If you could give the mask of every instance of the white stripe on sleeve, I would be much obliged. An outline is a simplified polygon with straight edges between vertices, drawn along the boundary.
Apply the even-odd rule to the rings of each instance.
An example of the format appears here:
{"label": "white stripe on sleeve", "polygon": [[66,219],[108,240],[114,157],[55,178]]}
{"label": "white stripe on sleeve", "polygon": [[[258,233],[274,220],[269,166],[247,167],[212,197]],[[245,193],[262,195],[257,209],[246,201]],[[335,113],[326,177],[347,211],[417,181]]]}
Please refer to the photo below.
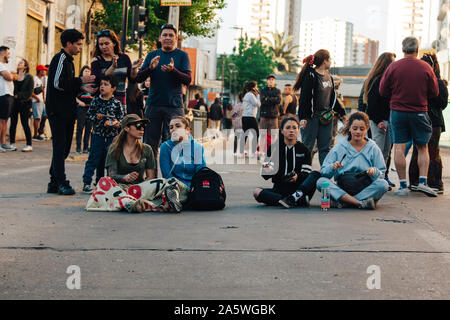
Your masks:
{"label": "white stripe on sleeve", "polygon": [[54,80],[54,85],[55,89],[62,91],[64,91],[63,89],[59,87],[59,81],[63,68],[63,63],[66,58],[66,54],[62,53],[59,60],[57,69]]}

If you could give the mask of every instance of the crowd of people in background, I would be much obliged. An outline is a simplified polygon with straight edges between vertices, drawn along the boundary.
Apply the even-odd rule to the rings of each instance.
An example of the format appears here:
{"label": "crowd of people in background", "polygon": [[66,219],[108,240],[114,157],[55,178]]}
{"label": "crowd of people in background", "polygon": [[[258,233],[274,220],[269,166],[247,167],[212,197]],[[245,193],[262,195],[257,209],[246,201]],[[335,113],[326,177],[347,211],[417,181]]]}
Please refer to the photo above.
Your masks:
{"label": "crowd of people in background", "polygon": [[[288,208],[299,206],[307,207],[315,191],[326,185],[330,190],[333,206],[374,209],[383,195],[396,186],[389,178],[392,154],[400,186],[394,193],[399,196],[407,195],[409,190],[422,192],[431,197],[443,193],[442,162],[439,152],[440,134],[446,130],[442,112],[448,101],[447,83],[441,78],[436,54],[425,54],[418,60],[419,44],[417,38],[409,37],[403,41],[404,58],[397,60],[394,53],[386,52],[379,56],[364,82],[357,112],[348,115],[339,88],[343,80],[329,73],[333,61],[329,52],[323,49],[305,58],[295,83],[285,85],[282,92],[276,86],[276,75],[271,74],[266,77],[267,86],[259,90],[257,81],[247,82],[234,103],[228,98],[217,97],[209,103],[199,93],[185,106],[183,88],[191,83],[191,66],[187,53],[176,48],[178,31],[172,24],[165,24],[161,28],[159,39],[161,47],[147,54],[146,58],[132,62],[127,54],[122,52],[117,34],[109,30],[98,31],[95,52],[90,65],[82,67],[79,77],[75,77],[73,58],[79,53],[84,37],[77,30],[66,30],[61,37],[63,48],[52,60],[49,66],[37,65],[35,76],[31,75],[28,61],[21,59],[14,73],[8,67],[10,48],[0,46],[0,152],[15,151],[16,132],[19,117],[26,139],[25,152],[33,152],[32,142],[45,140],[43,129],[48,118],[51,129],[53,152],[47,192],[69,195],[76,193],[66,178],[64,161],[70,153],[75,122],[76,126],[76,153],[89,154],[83,176],[83,192],[92,193],[93,174],[96,173],[95,186],[106,175],[123,184],[139,183],[157,178],[159,158],[162,178],[175,178],[189,188],[194,174],[206,165],[203,146],[192,138],[190,122],[185,117],[186,111],[197,110],[206,115],[209,128],[217,139],[222,129],[234,129],[234,156],[257,159],[263,160],[263,178],[274,183],[272,190],[259,188],[254,191],[256,201],[269,205],[279,205]],[[413,149],[409,172],[409,187],[406,178],[406,157],[408,143]],[[175,154],[180,144],[190,144],[192,154]],[[318,153],[320,171],[311,171],[314,154]],[[342,139],[336,143],[339,121],[343,123]],[[170,186],[168,194],[171,203],[179,196]],[[10,144],[6,144],[6,126],[10,118]],[[277,172],[269,172],[275,166],[271,161],[273,154],[277,155]],[[172,209],[179,213],[181,207],[176,201]],[[250,145],[246,148],[247,138],[253,135]],[[28,125],[33,116],[33,129]],[[203,160],[194,164],[194,158]]]}

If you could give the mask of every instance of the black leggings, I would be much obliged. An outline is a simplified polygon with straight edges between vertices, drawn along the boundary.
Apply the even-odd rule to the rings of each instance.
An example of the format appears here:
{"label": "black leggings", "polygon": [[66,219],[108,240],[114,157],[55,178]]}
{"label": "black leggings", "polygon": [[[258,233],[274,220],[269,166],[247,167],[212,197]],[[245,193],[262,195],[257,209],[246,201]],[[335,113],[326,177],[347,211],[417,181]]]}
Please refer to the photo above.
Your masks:
{"label": "black leggings", "polygon": [[276,183],[272,189],[263,189],[259,195],[256,199],[258,202],[263,203],[270,206],[279,206],[279,201],[287,196],[292,194],[299,190],[305,195],[308,195],[310,200],[312,198],[316,190],[316,184],[318,180],[321,176],[320,172],[316,171],[312,171],[303,182],[291,183],[277,184]]}
{"label": "black leggings", "polygon": [[15,143],[16,132],[19,114],[20,114],[20,118],[21,122],[26,138],[26,144],[32,146],[32,139],[31,132],[29,124],[29,120],[31,115],[31,110],[32,106],[31,101],[23,103],[15,99],[13,110],[11,114],[10,133],[10,143],[13,144]]}
{"label": "black leggings", "polygon": [[[247,133],[247,130],[254,129],[256,132],[256,144],[254,143],[253,142],[251,147],[249,147],[251,153],[253,153],[257,151],[254,146],[258,146],[259,134],[258,122],[257,122],[256,118],[252,117],[242,117],[242,124],[244,133]],[[246,143],[248,136],[249,133],[245,135],[245,143]]]}

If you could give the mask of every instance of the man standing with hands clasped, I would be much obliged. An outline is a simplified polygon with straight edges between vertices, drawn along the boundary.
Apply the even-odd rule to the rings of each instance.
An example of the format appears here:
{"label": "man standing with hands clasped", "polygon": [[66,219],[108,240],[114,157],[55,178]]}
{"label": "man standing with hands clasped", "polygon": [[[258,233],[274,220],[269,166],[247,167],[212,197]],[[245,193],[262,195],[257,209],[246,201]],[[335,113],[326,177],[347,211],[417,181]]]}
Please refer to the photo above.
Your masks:
{"label": "man standing with hands clasped", "polygon": [[150,123],[145,129],[144,142],[151,145],[156,160],[162,133],[164,141],[170,137],[169,126],[170,120],[175,116],[184,116],[182,85],[190,86],[191,78],[191,67],[188,53],[176,48],[177,42],[177,29],[171,24],[164,24],[161,28],[159,39],[162,46],[160,49],[150,52],[147,56],[142,67],[137,76],[137,82],[141,83],[151,76],[151,84],[146,104],[145,117],[149,119]]}
{"label": "man standing with hands clasped", "polygon": [[[88,76],[75,78],[75,70],[73,61],[75,56],[81,52],[84,36],[78,31],[74,29],[70,29],[64,31],[61,35],[61,41],[63,48],[60,52],[53,57],[49,68],[48,85],[46,107],[52,135],[53,155],[50,170],[50,181],[47,192],[50,193],[57,193],[61,195],[72,195],[76,193],[66,178],[65,169],[65,160],[68,156],[70,152],[73,135],[75,121],[77,116],[77,109],[76,98],[77,94],[83,91],[93,94],[97,89],[93,88],[94,84],[95,76]],[[84,86],[82,85],[87,83],[92,83]]]}

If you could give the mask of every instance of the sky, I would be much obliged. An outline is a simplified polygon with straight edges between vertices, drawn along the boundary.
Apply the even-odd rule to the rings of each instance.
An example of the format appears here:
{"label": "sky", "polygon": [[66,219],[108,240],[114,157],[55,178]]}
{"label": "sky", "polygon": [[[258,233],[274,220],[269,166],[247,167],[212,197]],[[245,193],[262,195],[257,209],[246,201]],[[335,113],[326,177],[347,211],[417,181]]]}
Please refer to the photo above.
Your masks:
{"label": "sky", "polygon": [[[385,45],[387,37],[387,14],[388,0],[302,0],[302,20],[314,20],[325,17],[337,18],[354,23],[354,34],[361,34],[375,40],[380,40],[380,45],[379,52],[385,51]],[[236,42],[232,40],[235,38],[232,26],[236,25],[236,10],[235,3],[238,1],[250,1],[248,0],[227,0],[228,7],[219,14],[223,21],[218,36],[219,38],[218,53],[226,52],[231,53],[233,46]]]}

